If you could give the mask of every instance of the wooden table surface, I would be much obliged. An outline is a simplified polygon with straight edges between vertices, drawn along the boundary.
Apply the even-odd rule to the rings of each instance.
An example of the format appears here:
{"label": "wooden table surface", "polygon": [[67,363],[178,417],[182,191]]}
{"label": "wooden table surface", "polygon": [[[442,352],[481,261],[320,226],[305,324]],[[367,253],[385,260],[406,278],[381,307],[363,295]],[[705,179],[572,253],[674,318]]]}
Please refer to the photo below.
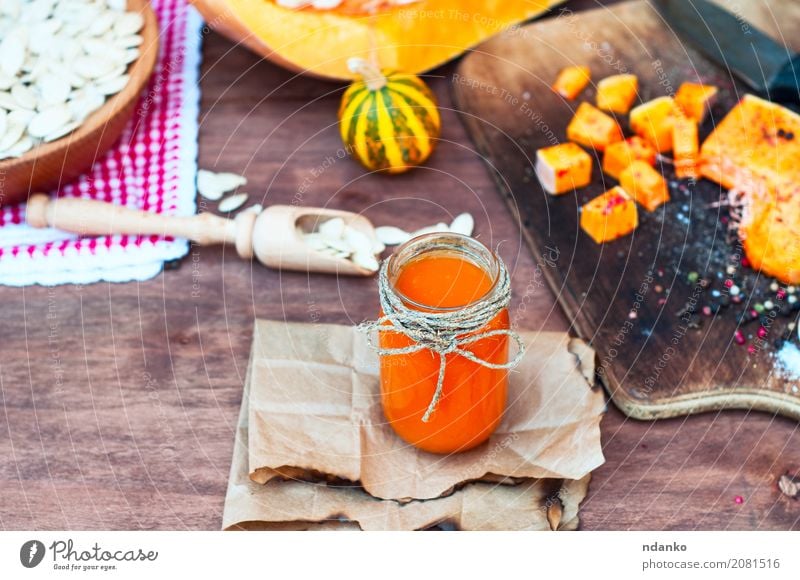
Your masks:
{"label": "wooden table surface", "polygon": [[[219,529],[254,317],[313,322],[356,323],[378,310],[374,281],[276,272],[239,260],[231,250],[193,247],[181,264],[144,283],[1,289],[0,366],[0,529]],[[512,271],[516,294],[511,313],[517,326],[529,329],[567,330],[568,323],[556,304],[452,107],[449,84],[452,64],[429,75],[443,111],[443,138],[429,165],[396,178],[368,174],[351,160],[341,156],[335,116],[342,86],[295,76],[252,55],[212,33],[205,38],[200,139],[200,167],[246,173],[249,193],[263,203],[323,205],[364,212],[375,222],[415,229],[467,210],[474,214],[481,239],[495,246],[502,241],[501,253]],[[800,433],[796,422],[762,413],[726,412],[658,422],[636,422],[610,408],[601,425],[606,463],[596,471],[582,513],[582,529],[800,529],[800,504],[779,493],[775,482],[783,472],[800,469]],[[578,2],[575,9],[595,2]]]}

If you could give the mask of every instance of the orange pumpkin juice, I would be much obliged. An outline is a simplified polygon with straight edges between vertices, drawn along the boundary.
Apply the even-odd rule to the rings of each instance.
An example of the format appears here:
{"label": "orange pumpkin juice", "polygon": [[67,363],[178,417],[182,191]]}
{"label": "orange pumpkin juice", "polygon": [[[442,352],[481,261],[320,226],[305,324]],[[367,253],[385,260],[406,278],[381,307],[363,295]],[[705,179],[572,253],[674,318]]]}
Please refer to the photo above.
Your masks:
{"label": "orange pumpkin juice", "polygon": [[[446,453],[465,450],[484,442],[498,426],[505,408],[508,370],[492,369],[454,353],[447,354],[441,398],[427,422],[422,420],[435,394],[441,362],[440,354],[424,348],[416,352],[381,357],[381,391],[384,413],[396,433],[406,441],[424,450],[436,453]],[[390,277],[393,292],[410,308],[430,312],[451,312],[491,297],[495,286],[497,270],[494,255],[477,241],[467,238],[468,245],[479,247],[483,263],[474,254],[454,248],[428,250],[403,256],[402,247],[390,260]],[[495,335],[459,347],[470,351],[483,361],[500,365],[508,363],[508,335]],[[380,348],[397,349],[415,344],[412,339],[398,331],[380,332]],[[508,310],[504,307],[488,324],[470,334],[509,328]]]}

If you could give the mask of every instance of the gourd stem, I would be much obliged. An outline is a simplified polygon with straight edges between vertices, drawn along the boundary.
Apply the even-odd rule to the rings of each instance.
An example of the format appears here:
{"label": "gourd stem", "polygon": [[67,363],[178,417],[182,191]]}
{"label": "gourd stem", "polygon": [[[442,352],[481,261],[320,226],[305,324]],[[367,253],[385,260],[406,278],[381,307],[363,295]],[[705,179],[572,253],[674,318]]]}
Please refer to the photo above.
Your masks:
{"label": "gourd stem", "polygon": [[369,90],[374,91],[382,89],[387,83],[387,79],[376,65],[360,58],[350,58],[347,62],[349,70],[353,73],[361,76],[366,85]]}

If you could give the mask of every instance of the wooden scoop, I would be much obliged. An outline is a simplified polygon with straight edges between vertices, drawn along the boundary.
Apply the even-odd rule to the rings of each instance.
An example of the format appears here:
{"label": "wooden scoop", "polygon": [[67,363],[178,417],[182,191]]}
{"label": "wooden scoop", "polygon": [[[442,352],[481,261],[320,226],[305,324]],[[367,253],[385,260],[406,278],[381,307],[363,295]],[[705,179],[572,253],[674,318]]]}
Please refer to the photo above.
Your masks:
{"label": "wooden scoop", "polygon": [[72,198],[50,199],[46,194],[34,194],[28,200],[26,218],[27,224],[37,228],[51,227],[81,235],[155,235],[185,238],[203,246],[221,244],[233,244],[239,256],[248,260],[255,256],[264,265],[278,269],[362,276],[374,275],[373,271],[359,266],[348,259],[331,256],[313,249],[302,238],[302,233],[314,232],[321,223],[336,217],[342,218],[347,225],[365,234],[371,240],[376,240],[374,228],[368,219],[355,213],[330,209],[277,205],[266,208],[260,213],[244,210],[231,220],[209,213],[187,216],[172,216],[137,210],[100,201]]}

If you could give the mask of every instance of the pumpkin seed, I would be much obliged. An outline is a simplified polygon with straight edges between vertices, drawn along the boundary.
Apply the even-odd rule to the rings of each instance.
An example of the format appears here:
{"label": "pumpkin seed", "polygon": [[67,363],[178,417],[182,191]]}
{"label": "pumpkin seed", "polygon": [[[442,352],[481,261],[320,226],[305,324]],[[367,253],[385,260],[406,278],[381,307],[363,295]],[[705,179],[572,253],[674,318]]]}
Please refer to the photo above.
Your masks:
{"label": "pumpkin seed", "polygon": [[10,89],[16,81],[14,77],[6,74],[0,71],[0,90],[6,91]]}
{"label": "pumpkin seed", "polygon": [[333,218],[327,220],[320,225],[317,230],[322,237],[330,239],[341,239],[345,229],[344,219],[340,218]]}
{"label": "pumpkin seed", "polygon": [[474,220],[470,213],[462,213],[455,217],[449,227],[450,231],[468,236],[471,236],[474,228]]}
{"label": "pumpkin seed", "polygon": [[96,85],[96,89],[100,94],[108,96],[116,94],[126,86],[129,80],[130,76],[126,74],[115,78],[112,78]]}
{"label": "pumpkin seed", "polygon": [[0,69],[6,76],[15,77],[22,68],[25,59],[27,50],[26,36],[19,30],[8,33],[0,43]]}
{"label": "pumpkin seed", "polygon": [[144,17],[139,13],[133,12],[129,12],[117,18],[113,28],[116,36],[121,37],[134,35],[140,31],[144,24]]}
{"label": "pumpkin seed", "polygon": [[347,226],[344,230],[343,239],[352,250],[354,254],[360,253],[373,255],[373,242],[371,238],[364,233],[352,227]]}
{"label": "pumpkin seed", "polygon": [[40,100],[43,106],[49,106],[61,104],[67,101],[72,90],[70,83],[62,77],[54,75],[44,76],[37,84],[41,96]]}
{"label": "pumpkin seed", "polygon": [[120,37],[114,41],[115,46],[125,49],[138,47],[142,44],[143,40],[142,35],[130,35],[128,36]]}
{"label": "pumpkin seed", "polygon": [[22,139],[24,133],[26,128],[26,124],[16,123],[10,121],[11,112],[9,115],[9,121],[5,131],[0,140],[0,151],[5,151],[9,149]]}
{"label": "pumpkin seed", "polygon": [[69,108],[65,105],[58,105],[37,113],[29,123],[27,128],[28,132],[32,137],[43,138],[53,133],[63,126],[70,122],[72,117]]}
{"label": "pumpkin seed", "polygon": [[218,201],[225,194],[248,182],[244,177],[230,172],[216,173],[205,170],[198,170],[197,183],[198,191],[203,197],[212,201]]}
{"label": "pumpkin seed", "polygon": [[28,151],[34,146],[33,140],[29,137],[26,136],[21,139],[15,144],[11,147],[5,150],[6,157],[12,157],[12,158],[21,156]]}
{"label": "pumpkin seed", "polygon": [[8,124],[8,114],[4,110],[0,110],[0,138],[1,140],[7,128]]}
{"label": "pumpkin seed", "polygon": [[243,205],[248,200],[248,193],[237,193],[226,198],[221,201],[218,206],[219,211],[223,213],[228,213],[234,211]]}
{"label": "pumpkin seed", "polygon": [[11,95],[20,107],[21,108],[29,110],[35,110],[37,106],[37,99],[35,94],[31,89],[20,83],[16,83],[11,90]]}
{"label": "pumpkin seed", "polygon": [[448,225],[442,222],[432,226],[428,226],[415,231],[411,234],[411,238],[431,233],[445,233],[450,231]]}
{"label": "pumpkin seed", "polygon": [[356,252],[350,258],[353,263],[367,270],[374,272],[380,268],[379,263],[374,254],[367,252],[368,253],[360,252]]}
{"label": "pumpkin seed", "polygon": [[375,232],[377,239],[387,246],[392,246],[402,244],[409,240],[411,238],[411,234],[399,228],[392,226],[382,226],[376,228]]}
{"label": "pumpkin seed", "polygon": [[35,111],[26,110],[22,109],[18,109],[8,113],[8,120],[9,124],[21,125],[24,129],[28,124],[32,118],[36,115]]}
{"label": "pumpkin seed", "polygon": [[60,138],[70,133],[79,127],[81,123],[76,121],[66,124],[46,136],[43,140],[45,142],[50,142]]}

